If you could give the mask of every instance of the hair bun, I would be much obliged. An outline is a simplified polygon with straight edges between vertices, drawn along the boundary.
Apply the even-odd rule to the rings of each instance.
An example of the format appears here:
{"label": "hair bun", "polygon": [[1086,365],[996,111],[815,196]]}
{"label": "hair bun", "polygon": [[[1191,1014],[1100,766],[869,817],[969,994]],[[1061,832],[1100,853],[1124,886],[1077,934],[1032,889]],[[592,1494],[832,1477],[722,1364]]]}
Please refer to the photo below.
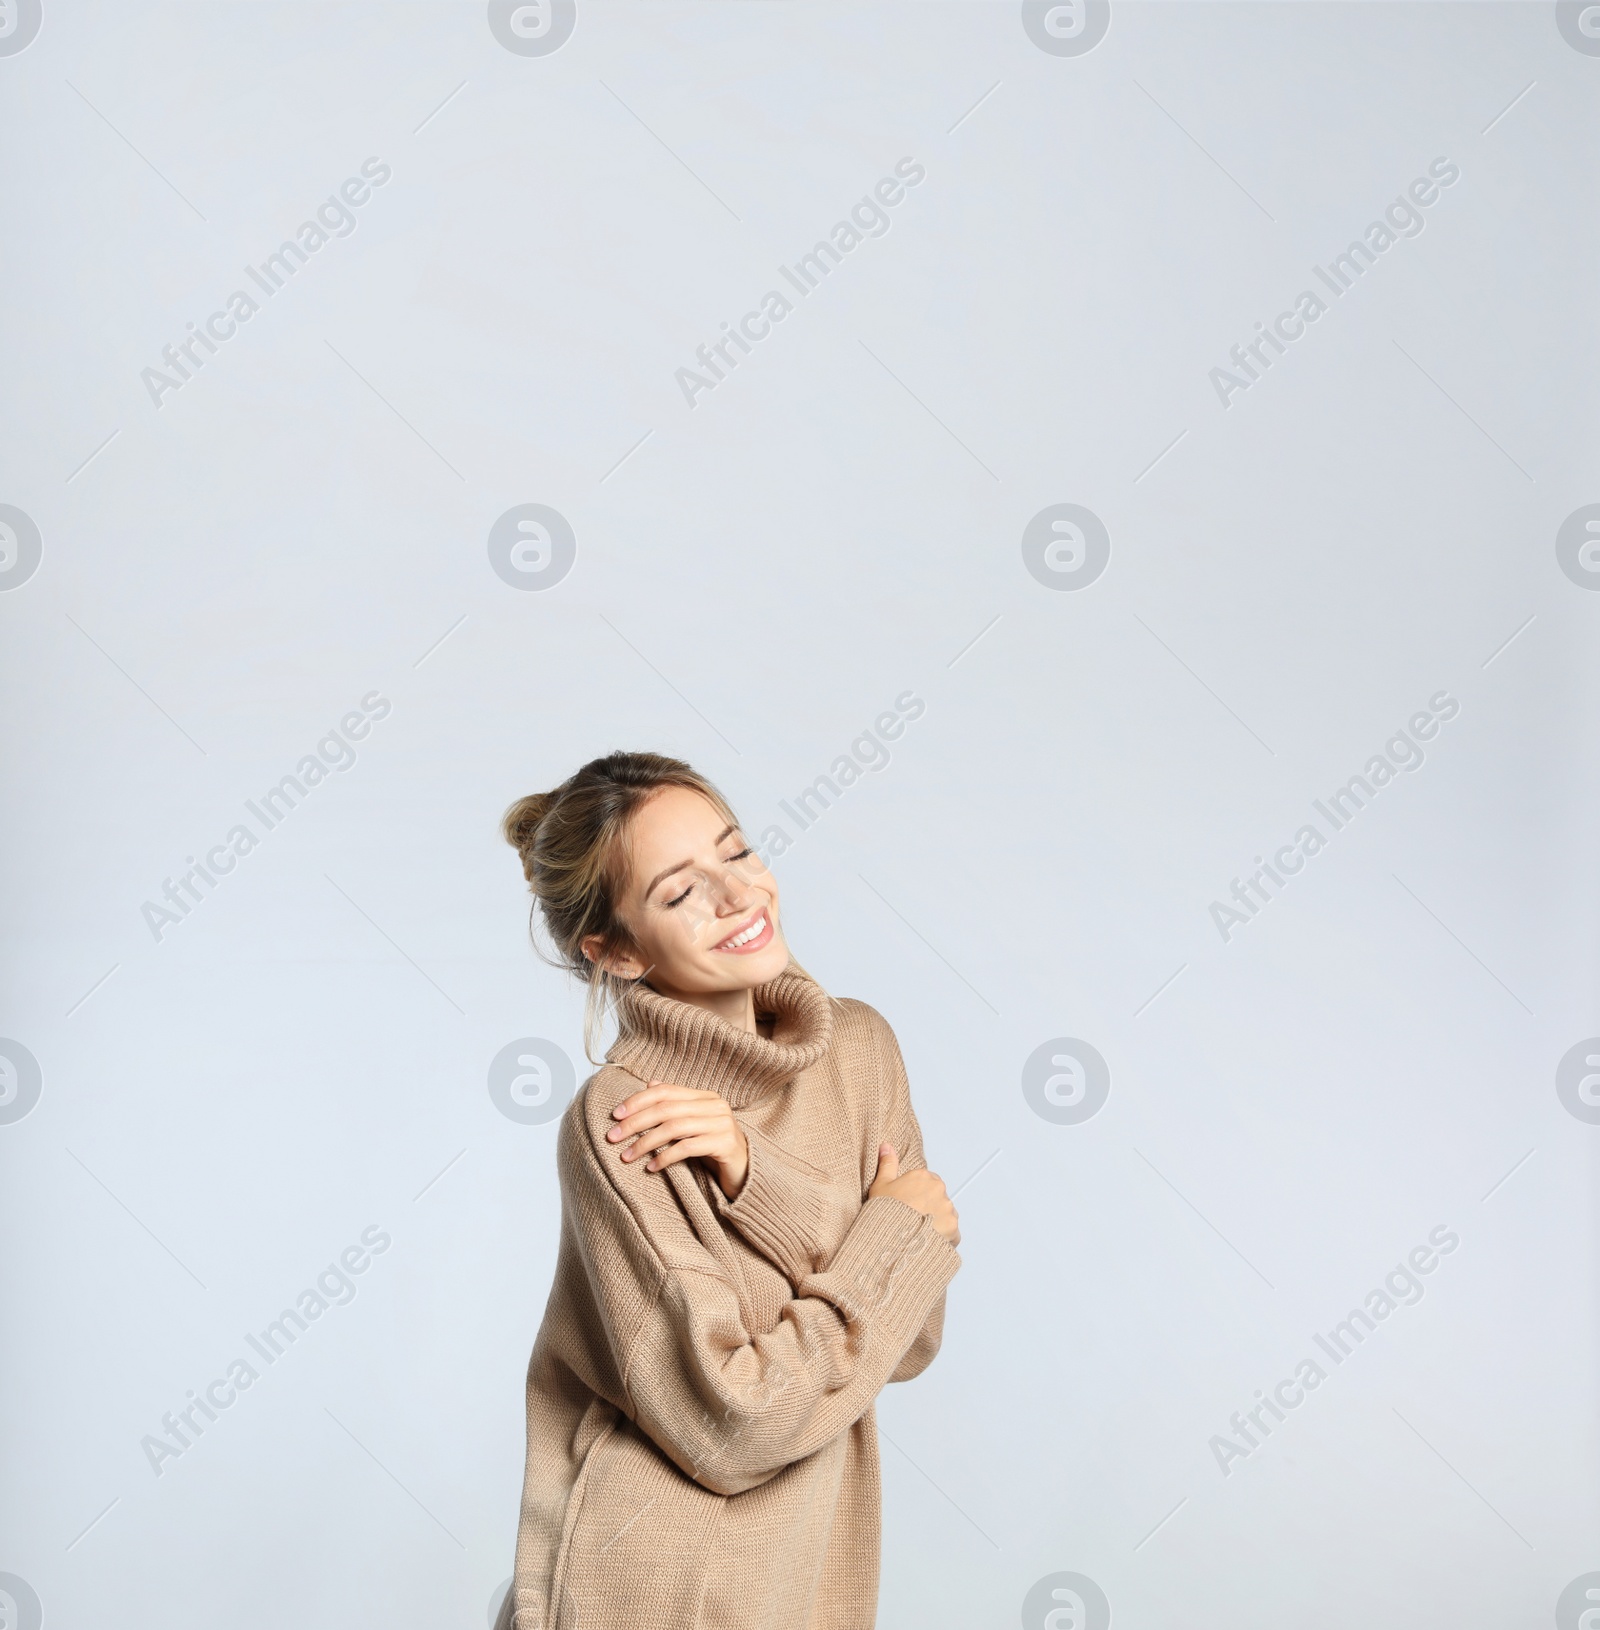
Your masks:
{"label": "hair bun", "polygon": [[506,812],[502,821],[502,832],[507,842],[525,856],[533,841],[538,827],[555,801],[556,793],[533,793],[518,799]]}

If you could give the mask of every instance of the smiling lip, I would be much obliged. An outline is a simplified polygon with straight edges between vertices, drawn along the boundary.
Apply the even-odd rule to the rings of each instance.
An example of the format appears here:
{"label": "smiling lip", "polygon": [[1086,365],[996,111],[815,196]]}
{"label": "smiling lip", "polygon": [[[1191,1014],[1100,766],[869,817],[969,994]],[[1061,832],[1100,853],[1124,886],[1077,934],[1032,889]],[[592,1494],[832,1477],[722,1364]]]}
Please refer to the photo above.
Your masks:
{"label": "smiling lip", "polygon": [[[752,953],[762,949],[772,941],[774,930],[770,912],[763,908],[727,939],[712,948],[716,951],[735,955]],[[728,943],[750,929],[757,922],[762,924],[760,932],[753,938],[740,946]]]}

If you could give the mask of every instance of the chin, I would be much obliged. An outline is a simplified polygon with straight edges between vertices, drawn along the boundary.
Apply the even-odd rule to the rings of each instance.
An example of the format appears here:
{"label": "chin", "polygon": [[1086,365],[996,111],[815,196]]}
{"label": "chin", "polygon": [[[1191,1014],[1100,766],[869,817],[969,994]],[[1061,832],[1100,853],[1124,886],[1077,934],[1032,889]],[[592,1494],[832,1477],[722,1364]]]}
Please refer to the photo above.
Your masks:
{"label": "chin", "polygon": [[790,958],[787,948],[780,935],[776,937],[758,952],[742,957],[717,956],[711,975],[712,988],[727,990],[753,989],[771,980],[783,972]]}
{"label": "chin", "polygon": [[783,972],[789,961],[789,950],[779,933],[760,953],[748,959],[748,965],[741,970],[740,985],[752,989],[775,978]]}

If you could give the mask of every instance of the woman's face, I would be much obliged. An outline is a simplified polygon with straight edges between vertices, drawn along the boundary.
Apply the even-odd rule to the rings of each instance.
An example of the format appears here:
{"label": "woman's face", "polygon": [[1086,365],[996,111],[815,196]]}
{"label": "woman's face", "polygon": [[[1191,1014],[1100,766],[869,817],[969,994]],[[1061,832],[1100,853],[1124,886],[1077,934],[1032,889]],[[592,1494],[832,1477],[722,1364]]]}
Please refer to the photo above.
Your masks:
{"label": "woman's face", "polygon": [[[698,792],[672,785],[655,792],[636,813],[630,827],[628,881],[616,908],[637,950],[610,963],[613,972],[630,979],[646,973],[650,986],[662,994],[676,997],[751,989],[783,972],[790,957],[778,923],[779,892],[775,878],[735,828]],[[585,954],[598,954],[599,945],[584,941]]]}

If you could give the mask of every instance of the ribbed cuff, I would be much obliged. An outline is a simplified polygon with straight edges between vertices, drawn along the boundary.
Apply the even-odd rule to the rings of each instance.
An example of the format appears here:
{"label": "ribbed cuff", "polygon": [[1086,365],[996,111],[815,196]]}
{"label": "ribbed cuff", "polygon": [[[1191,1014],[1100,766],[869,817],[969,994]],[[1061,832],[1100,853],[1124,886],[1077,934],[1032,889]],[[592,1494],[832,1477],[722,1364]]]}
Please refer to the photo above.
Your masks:
{"label": "ribbed cuff", "polygon": [[904,1202],[885,1194],[868,1198],[819,1280],[818,1286],[852,1323],[862,1324],[893,1349],[897,1359],[908,1348],[962,1263],[958,1252],[935,1228],[930,1218]]}
{"label": "ribbed cuff", "polygon": [[711,1185],[716,1209],[757,1251],[794,1282],[813,1271],[820,1256],[824,1208],[821,1184],[827,1183],[826,1175],[804,1166],[757,1130],[741,1121],[749,1149],[749,1164],[745,1180],[736,1198],[730,1202],[716,1184]]}

